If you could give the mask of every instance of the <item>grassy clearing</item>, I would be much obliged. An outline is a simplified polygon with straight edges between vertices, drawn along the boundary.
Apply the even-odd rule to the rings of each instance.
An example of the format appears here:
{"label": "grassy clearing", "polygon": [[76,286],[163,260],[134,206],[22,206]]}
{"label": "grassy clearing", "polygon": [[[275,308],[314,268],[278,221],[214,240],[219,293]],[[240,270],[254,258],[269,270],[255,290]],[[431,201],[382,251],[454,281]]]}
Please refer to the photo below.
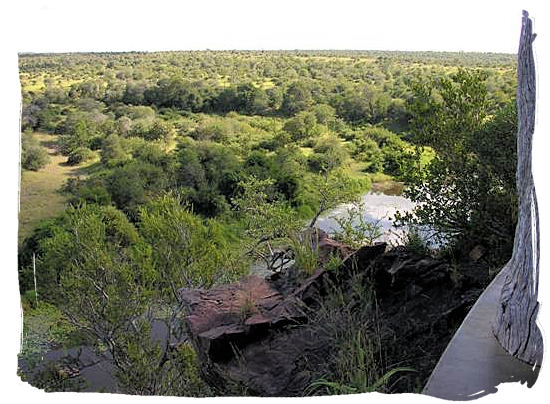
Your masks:
{"label": "grassy clearing", "polygon": [[260,87],[265,90],[276,87],[275,86],[275,83],[273,82],[271,78],[267,78],[261,83]]}
{"label": "grassy clearing", "polygon": [[86,176],[88,167],[97,161],[92,160],[80,166],[69,166],[65,164],[66,157],[58,154],[54,144],[58,136],[41,133],[34,133],[35,138],[46,148],[51,159],[47,166],[36,172],[21,169],[21,175],[19,217],[19,228],[18,241],[20,242],[27,237],[41,220],[53,217],[64,211],[67,198],[59,191],[69,177]]}
{"label": "grassy clearing", "polygon": [[364,168],[368,166],[368,163],[364,162],[357,162],[353,161],[350,165],[351,172],[354,177],[359,178],[367,176],[370,180],[371,186],[371,191],[377,193],[383,193],[389,195],[401,195],[403,191],[403,183],[395,180],[392,176],[381,172],[375,173],[365,173]]}
{"label": "grassy clearing", "polygon": [[219,75],[217,81],[217,85],[221,87],[230,87],[231,85],[230,78],[227,76],[225,76]]}
{"label": "grassy clearing", "polygon": [[403,183],[395,181],[393,177],[387,174],[382,173],[372,173],[368,174],[372,184],[371,192],[379,193],[383,193],[387,195],[401,195],[403,191]]}

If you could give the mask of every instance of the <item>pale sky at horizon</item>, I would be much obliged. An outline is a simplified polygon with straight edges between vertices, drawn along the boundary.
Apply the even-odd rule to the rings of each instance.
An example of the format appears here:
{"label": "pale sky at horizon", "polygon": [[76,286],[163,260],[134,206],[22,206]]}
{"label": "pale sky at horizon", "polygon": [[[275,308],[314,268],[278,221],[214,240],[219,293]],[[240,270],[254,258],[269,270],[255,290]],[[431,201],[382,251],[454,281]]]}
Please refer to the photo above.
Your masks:
{"label": "pale sky at horizon", "polygon": [[21,0],[15,7],[23,23],[15,39],[17,52],[158,51],[166,50],[287,49],[338,49],[470,51],[516,53],[522,8],[532,10],[537,7],[532,2],[463,0],[459,1],[353,1],[349,0],[329,1],[280,0],[271,4],[248,0],[218,1],[214,0],[190,1],[157,0],[153,1],[100,0],[93,2],[62,0]]}

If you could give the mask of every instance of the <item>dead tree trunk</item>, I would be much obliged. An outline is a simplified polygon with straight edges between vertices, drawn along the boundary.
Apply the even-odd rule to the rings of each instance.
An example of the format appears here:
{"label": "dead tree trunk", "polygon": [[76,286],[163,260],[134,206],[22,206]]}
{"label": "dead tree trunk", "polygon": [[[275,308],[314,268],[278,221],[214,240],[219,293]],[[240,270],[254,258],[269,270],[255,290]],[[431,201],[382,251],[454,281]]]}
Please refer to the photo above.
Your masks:
{"label": "dead tree trunk", "polygon": [[534,131],[536,90],[534,61],[532,47],[536,34],[532,34],[532,22],[528,17],[528,13],[523,11],[522,27],[518,55],[518,76],[517,97],[518,119],[517,150],[517,166],[516,179],[519,198],[519,210],[512,257],[503,269],[507,274],[501,294],[499,307],[493,328],[493,332],[499,342],[510,354],[527,363],[540,365],[543,352],[542,336],[536,324],[536,320],[539,306],[537,299],[538,289],[539,245],[538,210],[531,167],[532,139]]}

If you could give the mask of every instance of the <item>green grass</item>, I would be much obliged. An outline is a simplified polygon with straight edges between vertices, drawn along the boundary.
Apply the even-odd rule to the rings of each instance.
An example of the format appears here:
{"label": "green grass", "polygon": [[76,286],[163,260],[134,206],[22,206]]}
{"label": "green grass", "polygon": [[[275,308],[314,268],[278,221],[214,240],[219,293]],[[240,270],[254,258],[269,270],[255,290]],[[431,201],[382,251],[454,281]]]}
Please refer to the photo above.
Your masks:
{"label": "green grass", "polygon": [[372,183],[381,183],[391,181],[393,180],[393,177],[387,174],[381,173],[383,172],[379,172],[377,173],[373,173],[369,174]]}
{"label": "green grass", "polygon": [[21,169],[21,183],[19,197],[19,231],[18,238],[19,242],[29,235],[41,220],[54,217],[64,211],[66,205],[67,197],[59,191],[68,178],[78,176],[82,177],[87,175],[89,167],[96,163],[98,159],[89,161],[79,166],[69,166],[65,164],[67,158],[59,154],[55,148],[56,135],[52,135],[41,133],[34,133],[35,137],[47,150],[51,158],[50,162],[42,169],[36,172]]}
{"label": "green grass", "polygon": [[260,87],[265,90],[276,87],[275,86],[275,83],[273,82],[271,78],[266,78],[260,85]]}
{"label": "green grass", "polygon": [[377,193],[383,193],[389,195],[401,195],[403,191],[403,186],[404,186],[402,182],[395,181],[393,177],[389,175],[380,172],[378,173],[374,173],[368,174],[372,183],[371,191]]}
{"label": "green grass", "polygon": [[307,232],[302,235],[290,238],[289,240],[291,247],[295,254],[295,266],[310,276],[319,268],[320,263],[320,259],[318,247],[312,242],[312,237],[317,237]]}
{"label": "green grass", "polygon": [[33,75],[26,73],[20,73],[20,81],[21,89],[24,93],[25,91],[40,92],[46,89],[46,80],[48,79],[52,81],[53,85],[61,88],[66,89],[72,85],[83,81],[83,79],[73,79],[64,77],[61,75],[55,75],[44,73]]}
{"label": "green grass", "polygon": [[358,161],[351,159],[349,161],[349,168],[351,173],[355,176],[361,177],[362,176],[366,176],[365,169],[369,166],[369,162]]}

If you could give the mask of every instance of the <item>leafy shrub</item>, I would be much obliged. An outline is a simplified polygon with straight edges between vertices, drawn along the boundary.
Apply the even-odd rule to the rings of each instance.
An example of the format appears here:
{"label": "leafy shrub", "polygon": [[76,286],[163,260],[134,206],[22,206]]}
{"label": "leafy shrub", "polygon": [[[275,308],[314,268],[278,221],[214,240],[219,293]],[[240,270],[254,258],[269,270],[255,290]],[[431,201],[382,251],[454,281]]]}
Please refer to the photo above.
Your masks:
{"label": "leafy shrub", "polygon": [[71,166],[80,164],[89,160],[93,158],[94,154],[91,150],[85,147],[79,147],[71,152],[68,157],[67,162],[67,164],[71,165]]}
{"label": "leafy shrub", "polygon": [[78,369],[80,364],[78,359],[69,356],[58,362],[48,362],[40,366],[38,371],[34,374],[30,375],[21,374],[23,381],[28,377],[29,383],[34,386],[47,392],[77,392],[84,391],[90,383],[80,375],[73,376],[66,370]]}
{"label": "leafy shrub", "polygon": [[411,251],[421,254],[426,255],[430,253],[430,251],[428,243],[422,235],[417,227],[411,227],[408,231],[405,236],[404,242],[404,246]]}
{"label": "leafy shrub", "polygon": [[113,134],[104,139],[101,151],[101,162],[109,167],[114,167],[118,165],[122,164],[129,159],[129,155],[124,148],[120,137]]}
{"label": "leafy shrub", "polygon": [[340,167],[344,164],[348,157],[347,151],[343,148],[339,139],[334,136],[320,138],[316,143],[313,149],[314,153],[309,156],[308,162],[311,169],[316,172],[328,172]]}
{"label": "leafy shrub", "polygon": [[36,171],[46,166],[50,162],[50,158],[47,152],[43,147],[39,146],[32,146],[24,150],[22,156],[22,167],[29,170]]}
{"label": "leafy shrub", "polygon": [[69,200],[70,204],[76,205],[84,203],[95,203],[95,204],[107,206],[111,204],[111,196],[101,180],[91,179],[83,181],[78,178],[70,178],[64,188],[65,191],[73,195]]}
{"label": "leafy shrub", "polygon": [[321,128],[318,124],[316,115],[312,112],[306,111],[302,111],[297,114],[292,118],[287,121],[284,125],[283,129],[291,135],[292,139],[296,141],[306,139],[313,137],[319,136],[321,132]]}
{"label": "leafy shrub", "polygon": [[515,101],[511,100],[505,108],[495,108],[487,97],[486,72],[460,69],[456,73],[442,79],[418,82],[413,86],[414,96],[409,107],[413,117],[411,121],[415,142],[433,147],[435,154],[423,172],[411,170],[405,195],[416,203],[415,211],[403,216],[403,222],[429,226],[466,250],[480,244],[487,246],[496,264],[506,263],[512,253],[517,209],[517,197],[515,180],[517,117],[515,109]]}
{"label": "leafy shrub", "polygon": [[197,140],[208,140],[222,143],[227,141],[241,133],[249,133],[253,130],[246,122],[242,122],[234,118],[228,117],[225,118],[221,117],[210,117],[199,124],[190,135]]}
{"label": "leafy shrub", "polygon": [[50,161],[50,157],[47,152],[30,133],[24,133],[22,137],[22,147],[21,164],[23,168],[28,170],[37,171],[42,168],[46,166]]}
{"label": "leafy shrub", "polygon": [[354,143],[355,147],[353,151],[353,155],[355,159],[362,161],[369,163],[365,171],[371,173],[376,173],[382,171],[383,168],[384,156],[376,141],[370,138],[361,138],[355,140]]}
{"label": "leafy shrub", "polygon": [[332,217],[337,223],[339,228],[331,234],[331,237],[355,249],[357,249],[364,245],[371,245],[383,234],[381,226],[378,221],[376,222],[369,222],[365,217],[363,213],[365,209],[364,204],[360,202],[359,203],[355,203],[348,207],[346,214],[342,216],[336,216]]}
{"label": "leafy shrub", "polygon": [[[52,305],[39,300],[39,304],[26,312],[24,316],[22,342],[20,355],[29,365],[36,362],[48,349],[59,345],[68,346],[75,343],[75,334],[76,328],[68,322],[59,309]],[[32,294],[24,294],[27,298]]]}
{"label": "leafy shrub", "polygon": [[21,295],[21,304],[24,312],[37,307],[37,295],[35,290],[27,290],[26,292]]}

